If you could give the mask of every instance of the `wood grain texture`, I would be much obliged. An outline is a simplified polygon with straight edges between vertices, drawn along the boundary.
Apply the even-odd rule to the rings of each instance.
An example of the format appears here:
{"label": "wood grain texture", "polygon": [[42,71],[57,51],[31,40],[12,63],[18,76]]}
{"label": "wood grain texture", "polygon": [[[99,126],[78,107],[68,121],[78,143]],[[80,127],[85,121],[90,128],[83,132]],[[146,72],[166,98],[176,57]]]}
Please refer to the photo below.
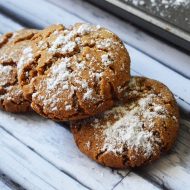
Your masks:
{"label": "wood grain texture", "polygon": [[[16,4],[14,0],[6,0],[0,3],[2,5],[17,15],[17,17],[28,22],[34,23],[34,26],[38,26],[43,27],[53,23],[62,23],[66,25],[72,24],[76,22],[84,22],[89,17],[85,17],[85,9],[80,15],[80,17],[77,15],[62,9],[47,2],[42,0],[40,1],[40,5],[34,1],[27,2],[26,4],[26,0],[21,0],[16,2]],[[190,80],[179,74],[175,72],[149,56],[129,45],[126,45],[127,49],[128,49],[131,56],[132,64],[131,66],[133,70],[142,75],[159,80],[168,86],[175,94],[177,96],[182,100],[184,100],[185,104],[190,105],[190,98],[189,100],[190,92]],[[172,54],[167,57],[169,61],[174,55]],[[94,22],[92,23],[97,23],[96,18],[90,21]],[[48,14],[50,9],[54,14]],[[106,22],[113,22],[111,19]],[[119,28],[118,26],[116,31],[120,31]],[[186,59],[186,62],[189,62],[190,59]],[[190,106],[186,106],[186,108],[189,107],[190,112]],[[188,69],[190,69],[190,63]],[[178,57],[176,54],[176,59]],[[188,67],[183,67],[186,69]]]}
{"label": "wood grain texture", "polygon": [[[122,176],[114,172],[108,168],[103,167],[95,163],[79,152],[75,145],[69,130],[49,120],[43,119],[36,115],[16,115],[0,112],[0,124],[3,125],[3,128],[10,132],[17,138],[41,156],[57,167],[59,169],[70,175],[92,189],[98,188],[99,189],[112,189],[118,182],[123,181],[124,185],[131,185],[134,183],[128,175],[128,171]],[[170,189],[180,189],[181,185],[186,190],[190,184],[189,180],[190,176],[189,170],[190,166],[189,158],[190,152],[189,142],[190,136],[190,123],[182,119],[180,133],[176,145],[170,154],[164,156],[158,161],[150,165],[135,171],[146,179],[151,179],[152,183],[158,184],[162,187]],[[136,176],[137,180],[140,176]]]}
{"label": "wood grain texture", "polygon": [[3,184],[7,186],[7,188],[14,190],[27,190],[24,188],[16,182],[11,179],[6,174],[2,173],[1,172],[0,170],[0,180],[2,183]]}
{"label": "wood grain texture", "polygon": [[[93,162],[84,156],[76,147],[70,132],[65,128],[62,127],[54,122],[42,118],[34,114],[29,117],[26,115],[14,116],[14,115],[1,112],[0,116],[1,120],[0,124],[4,126],[5,129],[12,133],[12,135],[21,140],[25,144],[30,147],[41,156],[58,168],[58,169],[67,173],[77,180],[81,181],[87,186],[94,189],[97,187],[99,189],[110,189],[124,177],[115,173],[111,169],[105,168]],[[9,117],[10,121],[7,126],[5,123]]]}
{"label": "wood grain texture", "polygon": [[[124,189],[133,190],[158,190],[163,188],[159,187],[153,185],[147,181],[146,181],[141,177],[137,175],[133,175],[135,174],[131,172],[127,175],[128,176],[124,178],[114,189],[115,190],[126,190]],[[130,180],[130,184],[129,182]]]}
{"label": "wood grain texture", "polygon": [[18,30],[24,27],[21,26],[21,25],[13,21],[7,17],[5,17],[5,16],[1,14],[1,11],[0,13],[0,32],[1,34],[12,31]]}
{"label": "wood grain texture", "polygon": [[13,20],[4,15],[0,12],[0,35],[3,35],[4,33],[16,31],[25,28],[20,24],[18,23],[13,21]]}
{"label": "wood grain texture", "polygon": [[[40,117],[35,114],[25,115],[19,115],[9,114],[4,112],[0,112],[0,125],[3,125],[3,128],[9,132],[15,137],[25,144],[26,146],[31,148],[35,152],[57,168],[70,176],[74,179],[79,181],[86,186],[92,189],[112,189],[125,178],[130,186],[134,185],[129,178],[129,181],[127,177],[129,171],[127,170],[122,171],[112,170],[109,168],[99,165],[93,161],[89,159],[79,151],[74,142],[72,135],[68,129],[52,121],[44,119]],[[137,174],[132,174],[138,178]],[[145,179],[141,179],[148,184]],[[150,186],[154,186],[151,183]]]}
{"label": "wood grain texture", "polygon": [[6,184],[1,181],[0,182],[0,189],[3,190],[11,190]]}
{"label": "wood grain texture", "polygon": [[1,145],[0,154],[1,155],[0,162],[0,168],[3,173],[5,173],[15,181],[22,185],[24,188],[34,190],[42,190],[46,189],[51,190],[63,190],[63,184],[66,190],[67,188],[75,190],[76,189],[87,189],[80,184],[57,169],[49,163],[36,154],[31,150],[23,144],[13,137],[0,127],[0,147]]}

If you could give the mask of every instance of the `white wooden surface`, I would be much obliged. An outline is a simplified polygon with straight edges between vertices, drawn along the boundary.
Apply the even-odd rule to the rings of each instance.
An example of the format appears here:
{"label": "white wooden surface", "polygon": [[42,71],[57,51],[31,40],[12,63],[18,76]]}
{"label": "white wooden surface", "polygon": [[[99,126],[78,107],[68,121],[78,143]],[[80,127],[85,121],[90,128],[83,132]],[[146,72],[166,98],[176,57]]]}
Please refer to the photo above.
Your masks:
{"label": "white wooden surface", "polygon": [[[176,96],[181,109],[185,111],[187,116],[182,115],[180,134],[177,141],[176,145],[170,153],[151,165],[132,171],[128,170],[124,171],[114,171],[108,168],[98,165],[79,152],[75,145],[71,134],[66,126],[40,117],[34,113],[30,114],[18,115],[10,114],[0,111],[0,152],[0,172],[5,174],[9,178],[27,189],[114,189],[162,189],[190,189],[190,147],[189,143],[190,135],[190,122],[188,122],[190,110],[190,80],[186,77],[190,76],[190,69],[189,56],[150,36],[131,25],[81,0],[62,0],[52,1],[35,0],[31,1],[23,0],[4,0],[0,2],[0,10],[2,7],[2,12],[14,18],[14,21],[9,18],[5,15],[0,14],[0,33],[17,30],[23,27],[22,24],[39,28],[46,26],[53,23],[61,23],[68,25],[78,22],[85,21],[105,26],[116,32],[127,44],[132,60],[132,74],[144,75],[161,81],[170,87]],[[0,189],[11,189],[0,179]],[[15,190],[15,187],[10,188]],[[167,68],[172,67],[172,69]]]}
{"label": "white wooden surface", "polygon": [[0,189],[3,190],[11,190],[6,184],[0,181]]}
{"label": "white wooden surface", "polygon": [[5,156],[1,156],[0,168],[2,172],[6,173],[9,176],[15,181],[21,184],[26,188],[35,189],[48,189],[52,190],[56,189],[63,190],[63,183],[65,188],[73,189],[84,189],[84,187],[69,177],[53,166],[47,161],[43,159],[38,155],[33,153],[27,146],[20,142],[0,127],[0,138],[1,136],[0,143],[1,148],[0,151],[0,155],[7,155]]}

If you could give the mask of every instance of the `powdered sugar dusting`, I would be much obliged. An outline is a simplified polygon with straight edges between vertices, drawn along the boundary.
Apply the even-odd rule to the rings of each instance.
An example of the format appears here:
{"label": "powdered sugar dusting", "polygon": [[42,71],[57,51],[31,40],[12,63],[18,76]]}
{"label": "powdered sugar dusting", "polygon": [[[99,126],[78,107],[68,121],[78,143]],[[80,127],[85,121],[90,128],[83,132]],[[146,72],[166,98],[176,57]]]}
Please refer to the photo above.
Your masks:
{"label": "powdered sugar dusting", "polygon": [[76,46],[77,44],[74,42],[68,42],[62,49],[61,47],[61,52],[64,53],[72,52]]}
{"label": "powdered sugar dusting", "polygon": [[77,34],[81,34],[82,35],[86,34],[90,32],[92,27],[88,24],[83,24],[78,28],[77,33]]}
{"label": "powdered sugar dusting", "polygon": [[89,140],[85,145],[86,145],[87,149],[90,149],[91,143]]}
{"label": "powdered sugar dusting", "polygon": [[[106,77],[105,67],[114,62],[113,58],[116,53],[118,55],[121,48],[117,48],[117,52],[115,53],[108,49],[104,51],[97,49],[95,42],[103,40],[102,44],[106,49],[116,43],[112,42],[115,38],[113,32],[107,40],[101,39],[101,34],[108,32],[105,28],[104,30],[99,26],[95,26],[88,24],[77,24],[72,27],[53,32],[48,36],[42,37],[37,45],[39,50],[38,52],[41,53],[40,61],[47,60],[47,68],[45,62],[45,70],[41,77],[41,73],[37,76],[34,84],[36,84],[35,91],[33,94],[33,105],[40,104],[44,110],[53,111],[58,111],[63,110],[63,115],[70,109],[69,113],[71,116],[73,111],[78,110],[87,102],[94,103],[84,109],[90,109],[90,107],[95,106],[95,103],[102,102],[99,106],[103,106],[104,95],[106,91],[102,90],[105,76]],[[45,40],[47,42],[44,51],[40,52],[41,48],[43,49]],[[109,88],[108,85],[104,88]],[[38,81],[39,78],[42,81]]]}
{"label": "powdered sugar dusting", "polygon": [[84,23],[86,24],[81,24],[78,28],[74,28],[74,29],[70,31],[65,29],[64,34],[61,34],[59,36],[57,32],[56,35],[58,35],[58,37],[56,39],[52,44],[48,51],[54,53],[56,52],[67,53],[71,52],[76,48],[77,44],[80,44],[80,37],[78,37],[78,35],[81,36],[89,33],[93,31],[99,30],[100,28],[99,26],[95,27],[93,27],[89,24]]}
{"label": "powdered sugar dusting", "polygon": [[101,56],[102,60],[102,63],[106,66],[108,66],[113,63],[109,55],[110,54],[105,54]]}
{"label": "powdered sugar dusting", "polygon": [[6,74],[4,75],[9,75],[12,70],[12,67],[8,65],[9,66],[4,66],[0,64],[0,72],[2,75]]}
{"label": "powdered sugar dusting", "polygon": [[18,74],[20,74],[25,64],[30,63],[28,62],[32,61],[33,55],[33,51],[31,47],[28,47],[24,49],[22,53],[22,55],[17,65]]}
{"label": "powdered sugar dusting", "polygon": [[48,46],[47,45],[45,41],[39,41],[37,45],[39,49],[43,50],[44,49]]}
{"label": "powdered sugar dusting", "polygon": [[82,23],[76,31],[77,34],[82,35],[87,34],[93,31],[99,30],[101,28],[98,24],[96,27],[91,27],[93,26],[87,23],[83,23],[83,25]]}
{"label": "powdered sugar dusting", "polygon": [[62,87],[62,90],[66,90],[70,87],[67,86],[69,86],[68,81],[69,78],[71,73],[70,72],[68,68],[69,63],[70,59],[71,58],[63,58],[60,63],[55,65],[51,68],[52,72],[51,73],[51,77],[48,78],[46,83],[47,85],[47,90],[57,89],[55,88],[59,85],[63,86]]}
{"label": "powdered sugar dusting", "polygon": [[76,43],[71,41],[71,40],[74,36],[75,34],[71,32],[66,35],[65,36],[62,34],[58,36],[51,46],[48,51],[51,52],[60,52],[64,53],[73,51],[76,46]]}
{"label": "powdered sugar dusting", "polygon": [[48,108],[52,110],[50,111],[57,111],[58,109],[57,105],[59,104],[57,103],[61,103],[65,104],[65,107],[59,108],[60,109],[70,110],[71,109],[71,105],[67,104],[63,100],[61,96],[63,92],[63,91],[70,90],[70,97],[74,91],[74,87],[70,85],[69,84],[69,79],[71,78],[72,74],[70,70],[68,68],[70,62],[70,58],[62,58],[59,63],[60,64],[56,64],[51,67],[51,70],[44,81],[42,81],[39,87],[39,89],[43,89],[45,83],[46,87],[45,95],[40,95],[40,91],[35,93],[34,92],[32,98],[35,99],[37,98],[38,99],[44,103],[42,104],[46,107],[50,107]]}
{"label": "powdered sugar dusting", "polygon": [[137,149],[137,151],[141,148],[146,151],[145,152],[148,157],[152,152],[152,148],[151,143],[148,139],[152,138],[153,135],[152,132],[147,131],[143,131],[142,128],[143,122],[140,121],[138,116],[134,115],[134,114],[129,112],[129,113],[122,118],[122,119],[117,121],[113,126],[108,128],[104,131],[105,139],[103,150],[105,150],[113,152],[117,152],[122,153],[123,149],[123,147],[127,144],[128,147]]}
{"label": "powdered sugar dusting", "polygon": [[12,67],[8,65],[9,66],[3,66],[1,63],[0,65],[0,77],[1,75],[0,82],[0,86],[2,86],[6,84],[7,80],[7,79],[11,77],[11,73],[13,69],[13,67]]}
{"label": "powdered sugar dusting", "polygon": [[[113,117],[116,119],[116,122],[112,124],[108,121],[106,125],[101,126],[99,123],[95,122],[93,124],[94,127],[103,129],[103,134],[105,138],[103,148],[102,146],[102,151],[109,151],[115,153],[122,153],[125,147],[133,149],[138,152],[140,151],[144,153],[144,156],[149,157],[155,150],[156,142],[160,142],[160,139],[154,136],[151,130],[154,126],[154,121],[155,117],[158,118],[167,118],[167,111],[164,107],[159,104],[155,103],[154,99],[157,97],[153,94],[149,94],[137,101],[127,106],[118,106],[104,113],[104,118]],[[146,126],[146,129],[143,127]]]}
{"label": "powdered sugar dusting", "polygon": [[[63,96],[66,96],[68,99],[71,98],[75,91],[80,89],[81,90],[85,90],[85,92],[83,95],[83,100],[93,100],[93,96],[92,95],[94,90],[93,89],[89,87],[87,80],[83,79],[77,78],[80,73],[78,70],[74,70],[70,69],[72,63],[71,58],[67,57],[63,58],[62,58],[51,67],[48,74],[47,75],[46,79],[43,80],[39,86],[39,90],[37,92],[33,93],[33,99],[38,99],[43,102],[43,106],[48,107],[51,111],[64,110],[68,111],[72,109],[73,109],[72,105],[68,102],[64,100]],[[78,68],[80,70],[84,68],[85,62],[86,61],[79,61],[75,63],[74,63]],[[45,89],[45,94],[42,95],[38,92],[44,91]],[[79,84],[79,86],[71,83],[74,80],[76,84]],[[57,106],[61,104],[62,104],[62,107],[57,108],[59,107]]]}
{"label": "powdered sugar dusting", "polygon": [[[170,6],[172,7],[173,6],[177,6],[182,5],[184,6],[188,4],[188,0],[162,0],[158,1],[154,0],[150,0],[150,1],[153,7],[154,6],[159,6],[161,4],[166,5],[168,5],[164,7],[167,8]],[[146,0],[125,0],[126,2],[130,2],[136,6],[139,5],[145,5],[147,3]]]}
{"label": "powdered sugar dusting", "polygon": [[171,23],[172,25],[177,26],[182,29],[186,31],[189,31],[190,27],[190,18],[189,14],[190,6],[190,1],[188,0],[122,0],[120,1],[124,1],[130,6],[134,6],[138,8],[140,10],[154,17],[159,17],[157,18],[163,19],[167,22]]}
{"label": "powdered sugar dusting", "polygon": [[17,85],[17,88],[14,87],[16,86],[9,86],[4,88],[6,92],[5,94],[0,95],[0,100],[5,100],[5,99],[10,101],[14,101],[15,100],[15,96],[16,97],[22,96],[22,91]]}
{"label": "powdered sugar dusting", "polygon": [[98,40],[96,41],[96,45],[98,49],[103,49],[103,50],[111,47],[115,45],[118,45],[118,42],[113,41],[113,39],[109,38],[108,39],[104,39]]}
{"label": "powdered sugar dusting", "polygon": [[71,110],[72,108],[72,106],[70,105],[66,105],[65,108],[65,110]]}
{"label": "powdered sugar dusting", "polygon": [[93,98],[92,97],[93,89],[87,88],[87,92],[85,94],[84,92],[83,99],[86,100]]}

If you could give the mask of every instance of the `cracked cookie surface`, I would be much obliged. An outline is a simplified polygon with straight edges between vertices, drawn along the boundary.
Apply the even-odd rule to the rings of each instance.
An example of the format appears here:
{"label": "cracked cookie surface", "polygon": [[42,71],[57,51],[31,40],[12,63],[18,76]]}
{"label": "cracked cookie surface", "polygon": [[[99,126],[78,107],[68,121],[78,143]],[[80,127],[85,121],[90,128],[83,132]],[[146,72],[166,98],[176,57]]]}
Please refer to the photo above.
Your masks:
{"label": "cracked cookie surface", "polygon": [[68,29],[61,25],[54,25],[47,28],[40,32],[34,37],[33,46],[30,47],[33,54],[33,60],[28,61],[27,54],[23,55],[20,71],[19,81],[22,87],[26,98],[30,99],[32,101],[31,106],[36,112],[44,116],[52,119],[61,121],[70,120],[75,120],[88,117],[104,111],[112,107],[114,103],[114,99],[118,99],[122,98],[130,77],[130,59],[128,53],[123,44],[117,36],[108,30],[99,26],[94,26],[87,24],[77,24]]}
{"label": "cracked cookie surface", "polygon": [[161,153],[167,152],[172,146],[176,138],[179,126],[179,116],[177,104],[172,94],[167,87],[157,81],[142,77],[132,77],[126,92],[126,98],[125,102],[119,104],[110,110],[98,116],[89,118],[89,119],[73,122],[71,124],[71,130],[78,148],[85,154],[97,162],[106,166],[117,168],[137,167],[148,163],[159,158]]}
{"label": "cracked cookie surface", "polygon": [[30,110],[30,103],[26,100],[24,99],[22,91],[20,87],[19,86],[17,78],[17,67],[19,60],[19,58],[24,48],[27,47],[30,42],[29,41],[34,35],[37,31],[38,30],[28,29],[24,29],[13,33],[7,33],[1,36],[0,37],[0,108],[6,111],[11,112],[17,113],[20,112],[25,112],[29,110]]}

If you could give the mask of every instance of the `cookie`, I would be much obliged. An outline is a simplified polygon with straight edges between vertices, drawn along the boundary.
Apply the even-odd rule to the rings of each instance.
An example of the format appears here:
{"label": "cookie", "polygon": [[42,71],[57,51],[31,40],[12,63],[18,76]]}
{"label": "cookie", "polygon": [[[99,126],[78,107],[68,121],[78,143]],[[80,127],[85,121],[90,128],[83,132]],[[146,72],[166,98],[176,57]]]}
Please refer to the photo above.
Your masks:
{"label": "cookie", "polygon": [[130,81],[129,86],[126,92],[126,98],[125,102],[119,104],[110,110],[98,116],[89,118],[85,120],[72,122],[71,125],[71,130],[78,148],[85,154],[100,164],[114,168],[118,168],[137,167],[151,162],[159,158],[161,153],[166,152],[171,148],[176,138],[179,126],[179,117],[178,108],[175,100],[172,94],[166,86],[157,81],[142,77],[133,77]]}
{"label": "cookie", "polygon": [[32,29],[24,29],[17,32],[11,33],[7,33],[1,36],[0,39],[0,108],[6,111],[11,112],[17,113],[20,112],[25,112],[29,110],[30,110],[30,105],[29,101],[24,99],[22,91],[20,87],[19,86],[17,78],[17,65],[19,61],[22,52],[25,47],[27,47],[30,42],[29,40],[32,38],[37,31]]}
{"label": "cookie", "polygon": [[115,99],[119,99],[123,97],[124,92],[130,78],[130,59],[128,53],[120,39],[113,33],[106,29],[99,26],[94,26],[87,24],[77,24],[68,29],[61,25],[53,25],[38,33],[34,38],[34,45],[30,47],[33,53],[33,60],[27,61],[27,54],[23,54],[22,60],[25,60],[20,68],[20,72],[19,81],[23,89],[25,97],[31,101],[31,107],[38,113],[50,119],[61,121],[82,119],[104,111],[112,107]]}

